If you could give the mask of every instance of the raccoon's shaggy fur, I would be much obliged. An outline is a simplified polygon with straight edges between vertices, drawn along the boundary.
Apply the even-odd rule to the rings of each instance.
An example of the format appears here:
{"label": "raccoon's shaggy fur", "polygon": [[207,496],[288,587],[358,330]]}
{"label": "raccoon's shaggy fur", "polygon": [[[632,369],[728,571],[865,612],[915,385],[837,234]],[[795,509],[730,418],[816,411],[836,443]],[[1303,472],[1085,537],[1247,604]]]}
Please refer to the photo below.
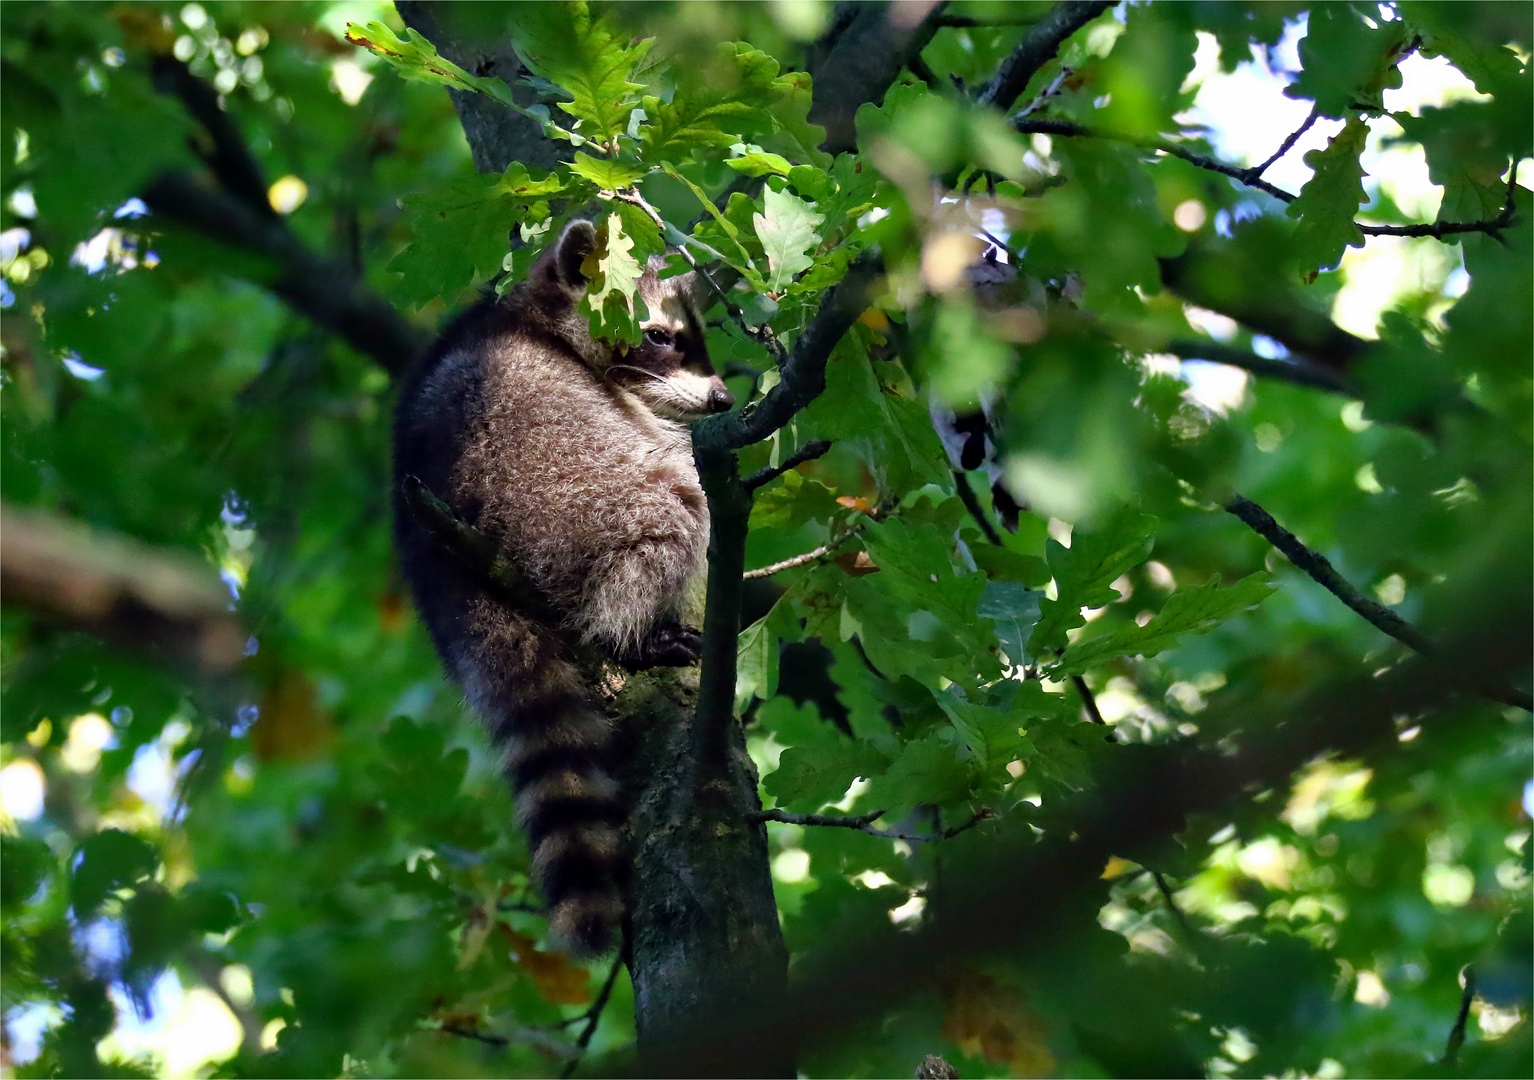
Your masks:
{"label": "raccoon's shaggy fur", "polygon": [[[549,905],[552,931],[571,948],[586,955],[609,948],[624,911],[625,857],[620,840],[627,809],[612,774],[613,733],[609,719],[594,705],[572,658],[576,641],[597,645],[631,665],[686,662],[693,655],[665,637],[705,556],[710,521],[684,422],[733,404],[707,355],[688,276],[659,280],[653,265],[639,282],[649,312],[643,343],[625,350],[592,338],[577,304],[588,285],[581,268],[598,239],[590,222],[576,221],[537,259],[526,283],[470,311],[446,331],[404,386],[395,422],[396,532],[406,577],[448,672],[505,752],[520,825],[530,838],[535,874]],[[564,618],[554,628],[502,603],[429,535],[402,502],[398,480],[416,475],[462,518],[494,538]]]}

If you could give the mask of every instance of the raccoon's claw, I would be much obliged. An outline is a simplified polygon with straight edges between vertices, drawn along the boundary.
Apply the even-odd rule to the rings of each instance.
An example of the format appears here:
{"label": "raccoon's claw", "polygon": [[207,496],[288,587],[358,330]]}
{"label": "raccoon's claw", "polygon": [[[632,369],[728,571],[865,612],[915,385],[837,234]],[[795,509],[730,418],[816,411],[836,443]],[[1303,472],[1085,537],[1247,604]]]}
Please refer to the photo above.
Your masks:
{"label": "raccoon's claw", "polygon": [[623,666],[635,671],[656,667],[674,667],[687,666],[697,661],[701,654],[702,638],[700,631],[678,623],[661,623],[654,627],[647,639],[630,652],[616,658]]}

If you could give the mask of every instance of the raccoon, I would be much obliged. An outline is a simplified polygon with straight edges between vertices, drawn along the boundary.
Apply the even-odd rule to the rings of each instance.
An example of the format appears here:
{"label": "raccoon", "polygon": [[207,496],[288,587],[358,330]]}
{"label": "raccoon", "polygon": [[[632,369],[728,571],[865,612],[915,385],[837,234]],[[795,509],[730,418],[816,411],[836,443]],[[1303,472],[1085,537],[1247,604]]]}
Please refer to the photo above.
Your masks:
{"label": "raccoon", "polygon": [[[628,668],[689,664],[697,658],[698,634],[677,621],[689,583],[703,567],[709,531],[708,509],[693,461],[688,421],[733,407],[733,397],[709,361],[692,274],[660,280],[654,260],[638,283],[648,313],[640,344],[626,348],[593,338],[578,305],[589,285],[584,268],[598,241],[592,223],[578,219],[535,260],[526,282],[468,312],[447,329],[403,386],[395,424],[395,530],[405,575],[445,667],[504,754],[519,823],[529,838],[535,874],[549,907],[552,933],[578,954],[606,951],[624,914],[621,832],[627,808],[612,774],[612,723],[595,704],[576,664],[577,651],[595,646]],[[498,599],[426,531],[404,504],[399,481],[415,475],[466,521],[489,535],[529,578],[559,617],[541,620]]]}

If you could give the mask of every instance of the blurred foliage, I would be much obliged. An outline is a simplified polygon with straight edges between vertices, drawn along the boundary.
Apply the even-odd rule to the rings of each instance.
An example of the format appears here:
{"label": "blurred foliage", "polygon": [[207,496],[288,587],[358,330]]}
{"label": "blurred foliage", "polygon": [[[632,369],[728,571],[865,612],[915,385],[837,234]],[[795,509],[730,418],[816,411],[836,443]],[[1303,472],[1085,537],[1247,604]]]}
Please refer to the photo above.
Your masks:
{"label": "blurred foliage", "polygon": [[[145,216],[134,195],[165,169],[197,169],[201,132],[150,76],[152,58],[169,53],[215,87],[297,236],[433,324],[581,213],[603,225],[593,324],[632,338],[636,267],[678,240],[735,286],[741,321],[714,308],[709,346],[743,400],[777,381],[760,327],[789,347],[858,251],[881,249],[890,290],[834,351],[823,397],[742,462],[754,470],[821,436],[835,448],[758,493],[747,555],[760,568],[838,540],[834,555],[776,574],[742,637],[739,701],[769,803],[794,811],[886,812],[881,825],[922,835],[979,823],[938,843],[775,824],[770,837],[784,931],[795,958],[834,952],[848,927],[887,920],[914,929],[942,902],[942,860],[979,857],[1000,830],[1030,830],[1121,744],[1215,745],[1245,702],[1283,700],[1405,655],[1218,507],[1239,490],[1430,636],[1474,620],[1483,601],[1529,592],[1531,419],[1528,191],[1502,232],[1398,242],[1445,248],[1455,273],[1398,296],[1352,364],[1359,400],[1224,369],[1225,398],[1200,393],[1214,369],[1164,354],[1180,338],[1281,355],[1274,324],[1318,348],[1337,334],[1328,317],[1367,222],[1407,222],[1365,153],[1411,50],[1453,62],[1482,96],[1393,116],[1397,142],[1421,148],[1448,222],[1495,217],[1531,140],[1528,11],[1514,5],[1149,3],[1111,11],[1073,36],[1015,105],[1119,137],[1172,137],[1195,155],[1215,150],[1189,117],[1196,51],[1217,45],[1219,72],[1302,38],[1287,93],[1348,124],[1305,159],[1315,174],[1291,205],[1129,140],[1023,136],[962,91],[983,84],[1049,4],[960,0],[921,55],[935,86],[910,73],[858,114],[859,149],[829,160],[808,117],[814,42],[834,17],[830,4],[518,5],[480,21],[515,40],[542,102],[525,109],[562,148],[559,167],[477,176],[443,84],[512,101],[505,84],[451,67],[383,3],[31,4],[1,6],[5,499],[204,556],[227,580],[251,640],[239,678],[215,683],[5,607],[0,613],[4,688],[3,1067],[16,1075],[545,1075],[559,1068],[606,973],[545,950],[523,844],[493,758],[407,609],[387,530],[389,376],[265,292],[272,268],[223,240]],[[1097,899],[1043,950],[935,974],[927,989],[802,1062],[808,1075],[907,1075],[926,1053],[943,1052],[963,1075],[1507,1075],[1530,1073],[1530,731],[1527,713],[1469,700],[1429,727],[1402,716],[1399,750],[1368,761],[1321,758],[1260,800],[1189,827],[1146,866],[1114,858]],[[993,546],[966,509],[928,408],[989,409],[998,464],[1032,509]],[[620,974],[590,1052],[621,1055],[633,1036],[630,990]],[[1440,1065],[1467,963],[1479,974],[1467,1040],[1455,1065]],[[1195,308],[1162,283],[1170,259],[1230,316]],[[990,479],[966,478],[988,513]]]}

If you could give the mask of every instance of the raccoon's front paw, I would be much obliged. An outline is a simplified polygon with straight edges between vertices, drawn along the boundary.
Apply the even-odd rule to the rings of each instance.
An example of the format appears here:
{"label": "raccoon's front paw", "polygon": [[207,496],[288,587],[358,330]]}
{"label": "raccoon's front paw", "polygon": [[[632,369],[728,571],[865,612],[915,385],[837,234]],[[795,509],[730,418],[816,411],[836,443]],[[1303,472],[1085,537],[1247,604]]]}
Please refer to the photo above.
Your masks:
{"label": "raccoon's front paw", "polygon": [[687,666],[697,661],[701,654],[702,638],[700,631],[675,622],[665,622],[656,625],[645,640],[632,650],[614,658],[623,666],[635,671],[664,666],[674,667]]}

